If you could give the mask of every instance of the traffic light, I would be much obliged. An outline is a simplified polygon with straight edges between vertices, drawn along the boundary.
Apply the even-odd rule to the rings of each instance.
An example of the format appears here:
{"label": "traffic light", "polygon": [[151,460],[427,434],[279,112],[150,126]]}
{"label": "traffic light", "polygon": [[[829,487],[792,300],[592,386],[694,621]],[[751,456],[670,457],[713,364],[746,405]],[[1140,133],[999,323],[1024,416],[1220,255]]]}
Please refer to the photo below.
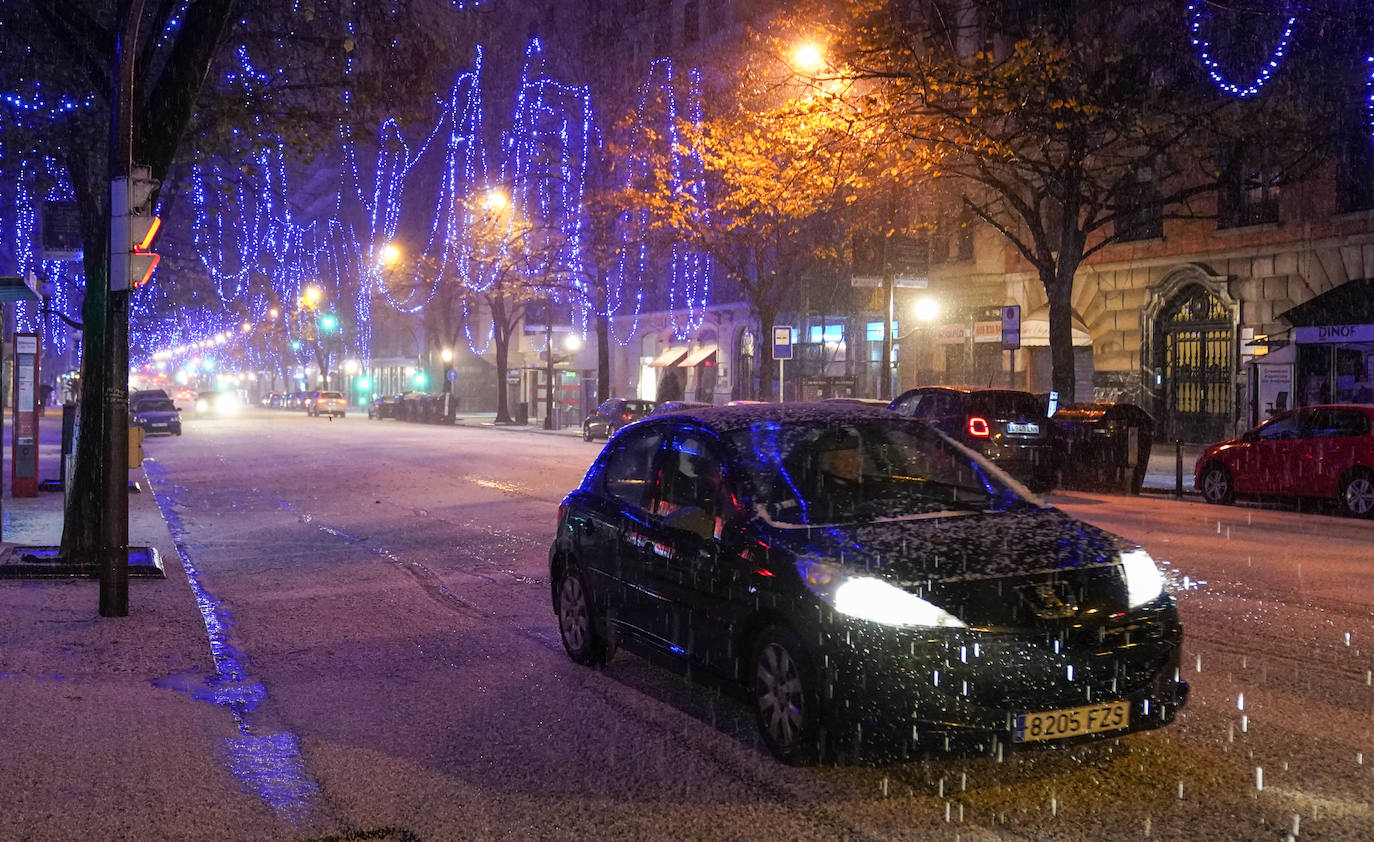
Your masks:
{"label": "traffic light", "polygon": [[160,260],[160,256],[150,250],[160,227],[160,219],[153,214],[154,202],[160,183],[150,177],[147,168],[135,167],[129,178],[113,180],[111,191],[112,234],[111,247],[110,290],[136,289],[148,282]]}

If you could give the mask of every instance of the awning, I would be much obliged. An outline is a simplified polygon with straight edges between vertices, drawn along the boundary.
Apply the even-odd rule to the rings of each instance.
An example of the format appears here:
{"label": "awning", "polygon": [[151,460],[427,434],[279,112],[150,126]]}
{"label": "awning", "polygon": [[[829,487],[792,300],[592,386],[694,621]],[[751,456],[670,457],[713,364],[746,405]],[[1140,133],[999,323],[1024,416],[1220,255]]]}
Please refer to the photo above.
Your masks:
{"label": "awning", "polygon": [[[1032,346],[1048,347],[1049,343],[1048,309],[1044,308],[1026,317],[1021,324],[1020,343],[1023,347]],[[1072,320],[1072,345],[1076,347],[1092,347],[1092,338],[1085,324],[1075,316]]]}
{"label": "awning", "polygon": [[688,351],[687,346],[671,346],[660,354],[657,358],[649,364],[653,367],[666,367],[672,365]]}
{"label": "awning", "polygon": [[682,367],[692,367],[699,364],[715,353],[718,349],[717,345],[712,344],[699,347],[695,349],[677,364]]}

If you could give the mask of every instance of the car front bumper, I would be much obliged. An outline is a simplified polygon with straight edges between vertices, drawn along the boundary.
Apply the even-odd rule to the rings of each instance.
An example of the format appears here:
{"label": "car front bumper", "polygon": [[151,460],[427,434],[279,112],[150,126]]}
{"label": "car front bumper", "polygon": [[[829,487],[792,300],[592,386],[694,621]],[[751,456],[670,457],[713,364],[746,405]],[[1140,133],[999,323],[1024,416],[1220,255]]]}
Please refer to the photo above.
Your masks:
{"label": "car front bumper", "polygon": [[1167,725],[1186,702],[1190,686],[1180,678],[1181,630],[1174,620],[1113,645],[1068,641],[1058,636],[997,634],[966,629],[920,633],[886,629],[876,632],[871,624],[849,623],[824,652],[821,683],[822,703],[827,730],[835,745],[902,757],[915,751],[958,751],[991,754],[1038,743],[1019,743],[1014,736],[1020,715],[1065,710],[1123,700],[1129,702],[1129,725],[1114,730],[1072,736],[1051,741],[1063,743],[1114,737]]}

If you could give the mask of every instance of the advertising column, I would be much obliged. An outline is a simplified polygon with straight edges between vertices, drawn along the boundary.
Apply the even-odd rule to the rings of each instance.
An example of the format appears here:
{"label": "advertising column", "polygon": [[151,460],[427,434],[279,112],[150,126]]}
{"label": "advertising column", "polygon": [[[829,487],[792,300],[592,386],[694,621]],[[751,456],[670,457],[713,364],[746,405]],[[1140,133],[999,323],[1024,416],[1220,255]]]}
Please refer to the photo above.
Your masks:
{"label": "advertising column", "polygon": [[16,333],[14,340],[14,355],[15,365],[11,451],[12,457],[11,475],[13,497],[33,497],[38,495],[37,467],[38,463],[38,421],[36,395],[36,387],[38,376],[38,337],[32,333]]}

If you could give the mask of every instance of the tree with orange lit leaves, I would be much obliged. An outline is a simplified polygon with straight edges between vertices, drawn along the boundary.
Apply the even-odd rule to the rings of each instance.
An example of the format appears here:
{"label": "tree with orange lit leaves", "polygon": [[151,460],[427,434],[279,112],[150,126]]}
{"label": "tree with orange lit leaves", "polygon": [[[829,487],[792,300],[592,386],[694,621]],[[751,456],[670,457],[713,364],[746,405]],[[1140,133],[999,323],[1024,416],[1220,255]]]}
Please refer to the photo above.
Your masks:
{"label": "tree with orange lit leaves", "polygon": [[[1288,184],[1307,174],[1335,124],[1331,97],[1300,62],[1292,63],[1252,100],[1227,99],[1217,91],[1194,56],[1178,3],[1129,0],[1069,0],[1052,4],[997,0],[890,2],[886,0],[815,0],[801,4],[776,23],[776,38],[802,31],[827,45],[825,64],[809,74],[814,86],[843,85],[855,95],[832,101],[857,129],[856,138],[882,133],[896,140],[891,177],[902,183],[929,178],[957,197],[964,210],[998,233],[1041,282],[1048,304],[1053,387],[1064,401],[1074,400],[1071,297],[1079,266],[1142,221],[1216,217],[1218,188],[1250,179]],[[1272,18],[1241,8],[1232,43],[1259,42]],[[1263,149],[1266,163],[1252,171],[1249,157]]]}

